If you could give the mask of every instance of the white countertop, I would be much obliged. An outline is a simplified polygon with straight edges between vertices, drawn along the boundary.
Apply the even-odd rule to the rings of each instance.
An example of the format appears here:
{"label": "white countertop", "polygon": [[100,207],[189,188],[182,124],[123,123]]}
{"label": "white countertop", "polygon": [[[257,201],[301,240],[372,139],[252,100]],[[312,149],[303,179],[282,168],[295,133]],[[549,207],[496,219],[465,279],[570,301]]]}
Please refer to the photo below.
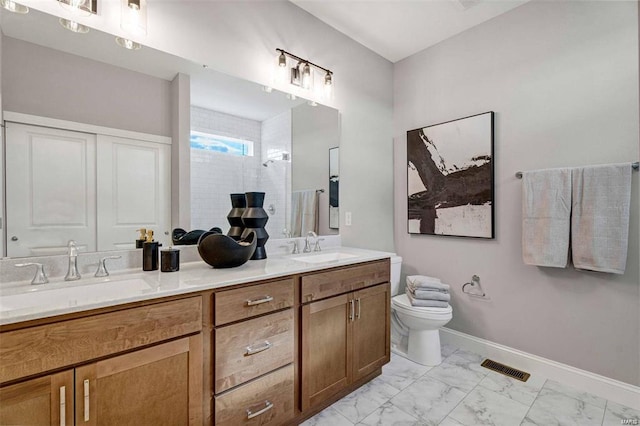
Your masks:
{"label": "white countertop", "polygon": [[[239,267],[224,269],[213,269],[203,261],[181,263],[179,272],[167,273],[156,271],[147,272],[140,270],[131,270],[116,272],[105,278],[88,278],[73,282],[58,280],[42,285],[31,285],[22,283],[14,286],[6,285],[0,290],[0,325],[10,324],[122,304],[202,291],[250,282],[315,271],[335,267],[388,258],[393,253],[345,247],[339,247],[316,253],[272,256],[264,260],[250,261]],[[334,260],[316,261],[335,256]]]}

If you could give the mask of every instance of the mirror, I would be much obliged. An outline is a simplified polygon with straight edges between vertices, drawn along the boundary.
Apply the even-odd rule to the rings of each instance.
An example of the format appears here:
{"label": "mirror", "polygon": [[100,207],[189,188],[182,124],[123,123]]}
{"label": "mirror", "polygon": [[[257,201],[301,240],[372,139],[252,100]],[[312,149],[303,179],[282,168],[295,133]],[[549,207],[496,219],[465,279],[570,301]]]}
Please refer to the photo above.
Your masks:
{"label": "mirror", "polygon": [[[207,69],[196,63],[145,47],[138,51],[128,51],[116,45],[113,36],[92,29],[88,34],[74,34],[59,26],[57,18],[32,9],[26,16],[0,11],[2,35],[2,109],[6,111],[73,122],[125,131],[119,137],[130,138],[132,132],[155,136],[161,141],[172,137],[172,109],[176,100],[172,81],[179,72],[190,78],[190,111],[179,110],[181,114],[191,117],[192,141],[180,141],[181,146],[188,144],[191,159],[186,166],[191,172],[190,224],[174,223],[156,230],[156,234],[165,244],[172,227],[208,229],[216,225],[226,231],[229,227],[226,216],[231,208],[229,193],[263,190],[266,194],[264,207],[270,214],[267,230],[272,238],[283,238],[283,232],[292,232],[292,191],[318,191],[318,234],[338,234],[329,223],[329,168],[326,150],[339,144],[339,112],[321,105],[313,106],[303,99],[290,99],[286,94],[275,91],[268,93],[259,85]],[[251,154],[237,159],[211,148],[219,142],[210,140],[206,150],[197,139],[198,135],[221,136],[233,142],[252,143]],[[145,225],[132,219],[131,229],[109,247],[86,245],[86,251],[132,248],[136,235],[133,228]],[[239,123],[252,122],[254,133],[245,135],[246,126],[228,127],[220,117]],[[101,194],[95,185],[88,185],[89,203]],[[95,163],[103,164],[102,149],[97,149]],[[12,189],[17,183],[8,175],[5,186]],[[12,254],[5,233],[6,255],[26,255]],[[166,207],[152,212],[157,215],[167,215]],[[141,159],[135,166],[146,172]],[[5,222],[5,232],[13,224]],[[86,222],[96,222],[92,216]],[[216,161],[207,163],[205,157]]]}

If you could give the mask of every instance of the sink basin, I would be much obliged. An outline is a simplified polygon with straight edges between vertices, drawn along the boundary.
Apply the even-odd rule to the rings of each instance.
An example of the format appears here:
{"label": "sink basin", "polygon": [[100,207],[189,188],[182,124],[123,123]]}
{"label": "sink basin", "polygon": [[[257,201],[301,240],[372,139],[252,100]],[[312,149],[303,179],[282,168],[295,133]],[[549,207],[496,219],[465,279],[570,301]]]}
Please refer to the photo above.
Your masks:
{"label": "sink basin", "polygon": [[301,256],[291,258],[297,261],[308,263],[318,263],[333,262],[341,260],[353,258],[357,257],[357,255],[341,252],[335,252],[331,253],[322,253],[312,254]]}
{"label": "sink basin", "polygon": [[47,284],[32,289],[28,292],[8,295],[0,295],[0,312],[4,312],[27,309],[45,305],[48,309],[57,309],[107,301],[120,298],[125,294],[142,294],[155,292],[155,288],[142,278],[135,277],[120,280],[106,281],[92,284],[78,285],[60,288],[47,288]]}

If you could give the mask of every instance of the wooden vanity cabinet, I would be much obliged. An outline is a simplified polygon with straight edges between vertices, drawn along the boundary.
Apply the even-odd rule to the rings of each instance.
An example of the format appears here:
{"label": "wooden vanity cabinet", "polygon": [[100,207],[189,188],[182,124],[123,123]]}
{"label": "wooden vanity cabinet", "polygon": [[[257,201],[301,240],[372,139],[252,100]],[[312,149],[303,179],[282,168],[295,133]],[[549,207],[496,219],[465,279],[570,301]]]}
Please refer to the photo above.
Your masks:
{"label": "wooden vanity cabinet", "polygon": [[[335,296],[305,304],[301,308],[301,407],[303,412],[320,405],[359,380],[374,373],[390,360],[390,338],[389,334],[390,314],[390,286],[388,280],[388,262],[386,263],[387,273],[372,272],[380,278],[367,280],[358,275],[357,271],[364,272],[370,277],[372,271],[385,268],[384,262],[364,266],[358,266],[346,269],[345,279],[339,284],[326,284],[322,277],[314,277],[313,283],[323,287],[314,293],[325,295],[344,292]],[[358,285],[370,285],[359,290],[343,292],[353,287],[354,283]],[[307,287],[307,294],[314,294],[313,284]],[[335,277],[339,270],[330,272],[331,278]],[[303,276],[303,301],[305,296],[305,281]]]}
{"label": "wooden vanity cabinet", "polygon": [[[7,383],[0,387],[0,424],[33,425],[81,425],[85,426],[106,425],[202,425],[203,378],[202,359],[203,355],[201,297],[197,296],[81,317],[7,331],[0,334],[0,383]],[[47,373],[61,368],[61,372]]]}

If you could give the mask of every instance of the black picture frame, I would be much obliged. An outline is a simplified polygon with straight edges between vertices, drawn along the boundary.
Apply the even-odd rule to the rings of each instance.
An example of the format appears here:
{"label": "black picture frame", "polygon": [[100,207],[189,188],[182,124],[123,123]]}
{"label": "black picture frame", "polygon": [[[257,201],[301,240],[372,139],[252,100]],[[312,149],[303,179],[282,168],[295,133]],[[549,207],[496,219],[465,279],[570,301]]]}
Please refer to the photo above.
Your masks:
{"label": "black picture frame", "polygon": [[411,234],[439,235],[491,239],[495,239],[494,140],[494,111],[482,113],[407,131],[407,209],[408,213],[407,232]]}

